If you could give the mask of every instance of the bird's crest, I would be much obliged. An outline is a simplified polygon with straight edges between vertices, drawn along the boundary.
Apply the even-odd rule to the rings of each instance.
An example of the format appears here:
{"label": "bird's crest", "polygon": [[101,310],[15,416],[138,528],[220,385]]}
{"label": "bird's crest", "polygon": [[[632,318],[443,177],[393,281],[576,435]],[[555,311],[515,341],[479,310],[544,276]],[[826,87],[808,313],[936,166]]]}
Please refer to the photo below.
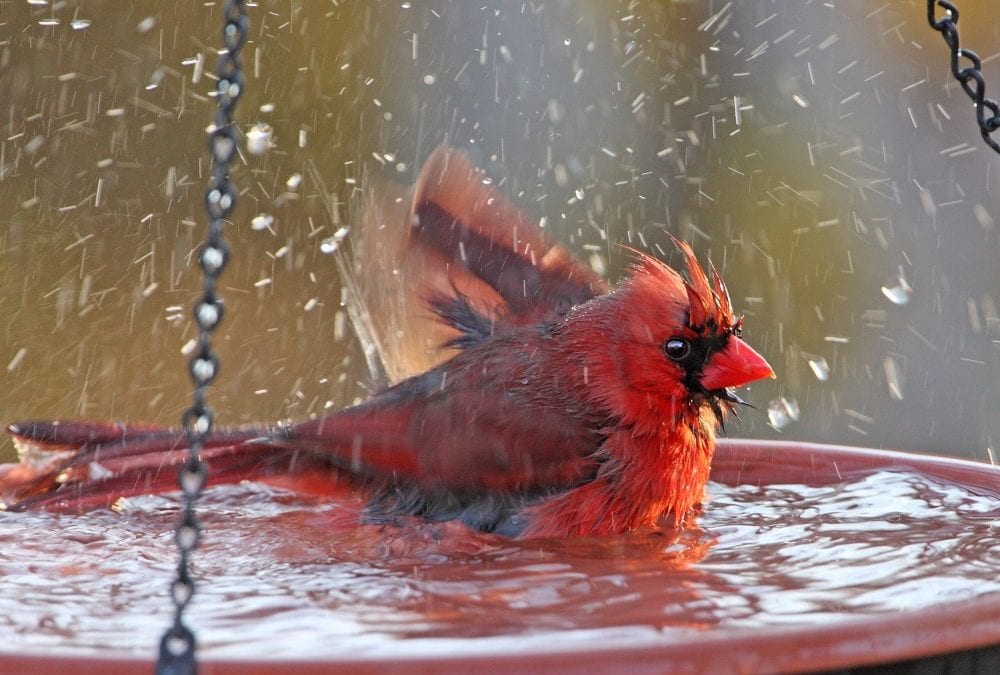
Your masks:
{"label": "bird's crest", "polygon": [[644,253],[633,250],[638,260],[635,269],[639,273],[661,279],[668,278],[681,285],[687,297],[688,311],[687,324],[696,334],[705,331],[715,333],[738,332],[742,325],[742,317],[734,317],[730,297],[725,284],[715,267],[711,264],[712,281],[711,283],[689,244],[671,235],[672,240],[683,256],[687,269],[687,279],[666,264]]}

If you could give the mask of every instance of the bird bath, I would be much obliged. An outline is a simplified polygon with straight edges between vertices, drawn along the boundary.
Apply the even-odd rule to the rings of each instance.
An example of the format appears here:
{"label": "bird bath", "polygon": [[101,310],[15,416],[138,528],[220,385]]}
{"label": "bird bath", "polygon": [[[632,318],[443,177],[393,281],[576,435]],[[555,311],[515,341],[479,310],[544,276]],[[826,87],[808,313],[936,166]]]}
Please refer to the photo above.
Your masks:
{"label": "bird bath", "polygon": [[[312,672],[384,670],[458,672],[487,667],[492,672],[608,670],[788,671],[845,668],[980,650],[1000,644],[1000,546],[995,535],[1000,509],[1000,470],[993,466],[951,459],[832,446],[754,441],[722,441],[713,469],[710,497],[694,529],[683,533],[645,532],[621,537],[510,541],[443,525],[379,529],[354,523],[358,503],[315,499],[252,484],[209,489],[203,507],[206,536],[194,562],[200,585],[189,619],[198,634],[202,672]],[[147,672],[169,610],[165,586],[175,560],[172,531],[177,501],[168,497],[127,499],[119,510],[73,516],[38,513],[0,513],[0,594],[8,637],[0,649],[0,671]]]}

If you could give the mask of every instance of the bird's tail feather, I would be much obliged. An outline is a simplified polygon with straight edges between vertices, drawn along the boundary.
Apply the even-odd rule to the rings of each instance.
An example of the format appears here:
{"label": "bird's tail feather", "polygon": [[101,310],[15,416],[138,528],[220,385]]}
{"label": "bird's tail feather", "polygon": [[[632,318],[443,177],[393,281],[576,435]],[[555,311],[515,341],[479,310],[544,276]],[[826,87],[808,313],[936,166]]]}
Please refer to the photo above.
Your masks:
{"label": "bird's tail feather", "polygon": [[[0,466],[0,508],[11,510],[41,509],[66,512],[77,512],[111,505],[121,497],[168,492],[178,488],[178,469],[189,457],[187,440],[182,430],[150,425],[138,426],[96,422],[29,422],[10,425],[21,458],[21,463]],[[318,472],[337,482],[338,472],[324,459],[313,454],[252,442],[270,432],[265,427],[241,427],[213,432],[205,442],[200,456],[208,468],[208,485],[300,475]]]}

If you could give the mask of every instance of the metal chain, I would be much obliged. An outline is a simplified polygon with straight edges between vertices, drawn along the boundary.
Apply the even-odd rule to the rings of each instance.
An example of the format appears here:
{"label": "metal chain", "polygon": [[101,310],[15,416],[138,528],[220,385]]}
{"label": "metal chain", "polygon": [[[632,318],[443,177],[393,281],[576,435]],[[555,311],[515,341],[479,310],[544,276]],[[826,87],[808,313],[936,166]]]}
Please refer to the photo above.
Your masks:
{"label": "metal chain", "polygon": [[[957,25],[959,18],[958,8],[952,3],[945,0],[928,0],[928,20],[931,28],[940,31],[951,51],[951,70],[953,75],[976,106],[976,115],[983,139],[992,148],[1000,154],[1000,144],[990,135],[1000,128],[1000,105],[995,101],[985,97],[985,82],[981,70],[981,60],[974,52],[960,47]],[[946,10],[943,18],[939,20],[935,19],[936,4]],[[960,58],[968,59],[972,64],[965,68],[958,67]]]}
{"label": "metal chain", "polygon": [[200,529],[195,512],[195,504],[207,480],[207,470],[199,455],[213,427],[215,417],[205,401],[205,390],[214,381],[221,363],[211,345],[211,334],[223,317],[223,303],[217,292],[217,281],[229,257],[229,247],[223,236],[224,224],[236,205],[237,190],[229,178],[229,168],[237,153],[238,134],[233,121],[233,111],[243,92],[244,76],[240,54],[249,30],[249,21],[243,0],[225,0],[223,14],[223,50],[218,63],[217,107],[209,136],[209,150],[212,161],[212,174],[205,196],[205,206],[209,221],[206,238],[200,250],[199,259],[203,275],[202,295],[193,308],[193,316],[199,330],[197,347],[189,363],[189,371],[194,385],[192,406],[183,414],[182,422],[191,455],[180,471],[179,481],[183,494],[183,509],[174,537],[179,553],[177,573],[171,585],[171,595],[175,610],[173,625],[161,637],[157,673],[164,675],[194,674],[197,670],[195,656],[196,636],[183,622],[183,613],[194,593],[195,585],[189,570],[189,558],[199,543]]}

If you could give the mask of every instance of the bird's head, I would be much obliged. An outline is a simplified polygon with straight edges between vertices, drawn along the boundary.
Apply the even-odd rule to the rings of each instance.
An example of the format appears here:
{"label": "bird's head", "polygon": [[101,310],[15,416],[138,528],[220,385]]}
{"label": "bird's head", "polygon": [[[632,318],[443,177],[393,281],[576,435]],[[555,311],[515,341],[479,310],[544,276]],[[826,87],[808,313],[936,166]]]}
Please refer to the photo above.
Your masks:
{"label": "bird's head", "polygon": [[595,360],[603,365],[595,375],[607,379],[597,387],[605,392],[604,403],[620,416],[642,426],[669,422],[664,416],[689,410],[697,414],[709,409],[720,422],[725,412],[739,401],[731,389],[756,380],[775,376],[766,360],[741,338],[743,318],[734,315],[726,286],[714,268],[711,283],[688,244],[674,240],[686,260],[687,279],[662,262],[638,252],[629,278],[611,295],[602,355]]}

